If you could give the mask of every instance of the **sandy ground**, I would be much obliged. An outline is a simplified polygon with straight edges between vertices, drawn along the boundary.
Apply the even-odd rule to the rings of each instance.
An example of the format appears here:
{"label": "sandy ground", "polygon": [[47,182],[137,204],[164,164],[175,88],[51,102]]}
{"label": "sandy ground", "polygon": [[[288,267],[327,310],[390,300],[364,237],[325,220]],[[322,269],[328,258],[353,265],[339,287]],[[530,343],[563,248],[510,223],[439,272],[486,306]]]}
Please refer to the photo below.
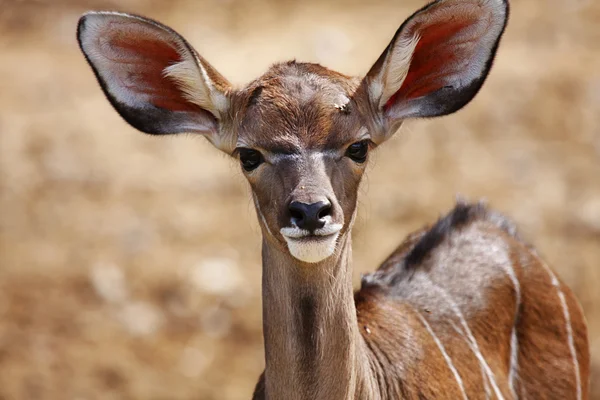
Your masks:
{"label": "sandy ground", "polygon": [[[77,47],[74,28],[80,14],[89,9],[114,9],[145,14],[173,26],[230,80],[241,85],[264,71],[272,61],[294,58],[317,62],[349,74],[364,74],[407,15],[425,3],[421,0],[267,2],[234,0],[170,1],[64,0],[0,1],[0,399],[220,399],[247,399],[263,366],[260,303],[260,234],[247,188],[238,166],[195,136],[147,137],[128,127],[108,105]],[[408,232],[432,220],[451,206],[457,193],[473,199],[484,198],[517,221],[524,236],[533,243],[579,296],[588,318],[593,359],[593,398],[600,399],[600,2],[595,0],[518,0],[512,5],[512,17],[492,75],[475,101],[462,112],[444,119],[411,122],[377,154],[361,190],[360,217],[355,230],[355,275],[374,269]]]}

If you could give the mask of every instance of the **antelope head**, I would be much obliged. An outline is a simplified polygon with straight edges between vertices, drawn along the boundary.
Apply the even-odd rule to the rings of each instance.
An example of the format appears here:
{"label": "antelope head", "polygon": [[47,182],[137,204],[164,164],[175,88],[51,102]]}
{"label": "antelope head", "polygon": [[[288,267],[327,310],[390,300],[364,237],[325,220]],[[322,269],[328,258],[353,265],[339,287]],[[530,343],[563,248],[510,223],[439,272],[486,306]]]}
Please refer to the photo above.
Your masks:
{"label": "antelope head", "polygon": [[242,88],[235,88],[173,30],[154,21],[137,16],[111,12],[94,12],[83,15],[78,28],[79,43],[105,94],[123,118],[134,127],[149,134],[170,134],[189,132],[203,135],[218,149],[238,159],[250,186],[265,241],[302,264],[322,262],[335,253],[341,238],[349,234],[355,215],[358,189],[371,151],[391,137],[405,119],[442,116],[459,110],[473,98],[485,80],[506,22],[507,3],[499,0],[439,0],[414,13],[401,27],[364,78],[348,77],[315,64],[289,62],[274,65],[262,76]]}

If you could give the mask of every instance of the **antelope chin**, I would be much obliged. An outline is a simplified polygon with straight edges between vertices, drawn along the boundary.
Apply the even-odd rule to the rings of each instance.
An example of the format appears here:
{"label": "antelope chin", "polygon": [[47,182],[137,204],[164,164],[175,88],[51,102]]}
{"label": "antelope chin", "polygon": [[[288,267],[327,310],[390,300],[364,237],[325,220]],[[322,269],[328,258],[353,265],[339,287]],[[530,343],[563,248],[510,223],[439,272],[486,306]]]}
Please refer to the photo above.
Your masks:
{"label": "antelope chin", "polygon": [[282,228],[280,231],[286,242],[289,250],[292,256],[301,261],[308,263],[317,263],[327,258],[333,254],[335,250],[338,236],[342,226],[341,224],[329,224],[323,228],[317,230],[313,233],[295,227],[287,228]]}

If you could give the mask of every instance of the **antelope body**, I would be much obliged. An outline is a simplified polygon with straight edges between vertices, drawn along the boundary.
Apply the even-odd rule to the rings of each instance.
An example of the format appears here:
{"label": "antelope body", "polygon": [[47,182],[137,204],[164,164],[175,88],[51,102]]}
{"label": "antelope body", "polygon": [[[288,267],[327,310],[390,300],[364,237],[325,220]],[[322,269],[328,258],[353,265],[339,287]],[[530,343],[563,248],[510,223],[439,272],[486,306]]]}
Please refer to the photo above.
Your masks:
{"label": "antelope body", "polygon": [[163,25],[143,17],[111,12],[94,12],[82,16],[78,29],[79,43],[109,101],[129,124],[149,134],[202,133],[216,148],[239,159],[250,186],[263,236],[263,315],[266,367],[255,389],[254,399],[568,399],[588,398],[589,358],[587,331],[582,311],[572,292],[517,234],[512,222],[481,204],[460,203],[432,226],[410,235],[376,272],[363,278],[361,290],[353,294],[351,263],[351,230],[356,212],[357,192],[370,152],[394,134],[405,119],[446,115],[460,109],[473,98],[487,77],[508,17],[508,4],[503,0],[439,0],[414,13],[401,27],[364,79],[352,78],[314,64],[290,62],[273,65],[263,76],[236,90],[178,34]]}

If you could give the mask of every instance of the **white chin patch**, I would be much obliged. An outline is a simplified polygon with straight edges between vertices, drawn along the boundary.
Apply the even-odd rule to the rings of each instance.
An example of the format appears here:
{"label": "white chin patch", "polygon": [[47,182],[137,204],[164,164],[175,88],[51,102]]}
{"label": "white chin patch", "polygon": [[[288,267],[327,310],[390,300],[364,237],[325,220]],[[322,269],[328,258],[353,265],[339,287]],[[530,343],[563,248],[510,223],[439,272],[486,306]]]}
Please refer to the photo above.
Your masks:
{"label": "white chin patch", "polygon": [[337,238],[339,234],[335,232],[335,234],[323,237],[294,238],[284,236],[288,246],[288,248],[292,256],[301,261],[309,263],[317,263],[329,257],[334,253],[336,246]]}

